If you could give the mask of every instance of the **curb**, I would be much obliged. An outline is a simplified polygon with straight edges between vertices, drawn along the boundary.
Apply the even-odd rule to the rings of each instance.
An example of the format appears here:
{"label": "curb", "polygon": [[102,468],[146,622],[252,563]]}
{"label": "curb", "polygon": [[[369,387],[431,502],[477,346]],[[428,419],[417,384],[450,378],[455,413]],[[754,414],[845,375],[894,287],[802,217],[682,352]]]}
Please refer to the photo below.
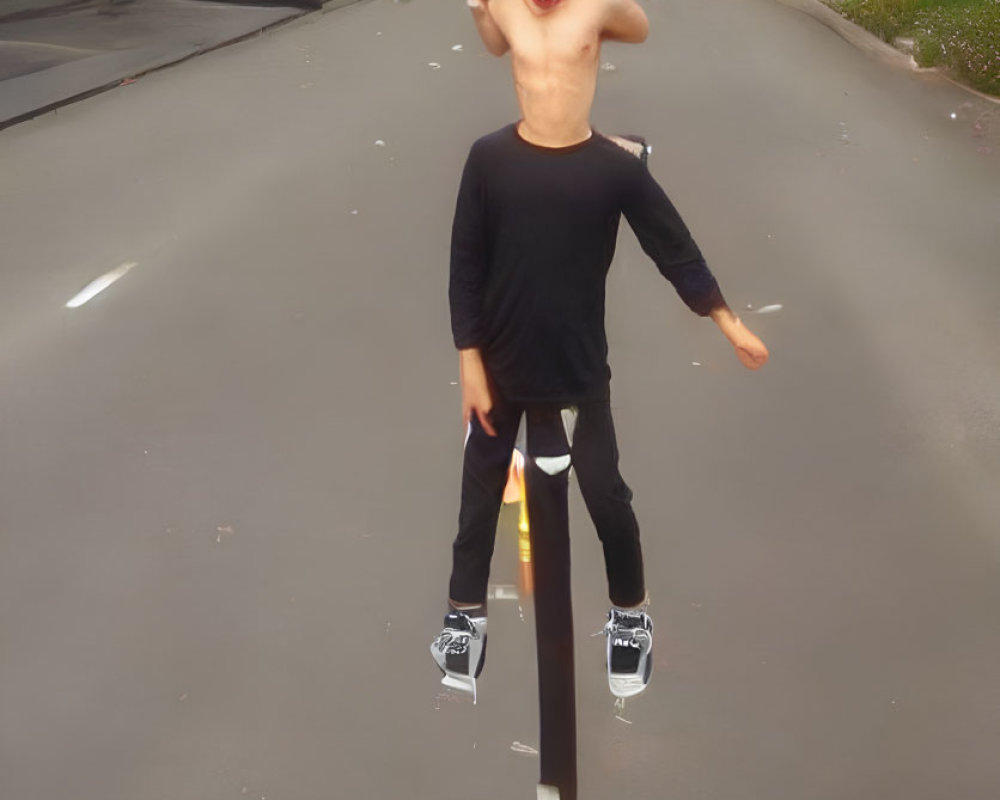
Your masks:
{"label": "curb", "polygon": [[315,9],[289,6],[289,15],[262,26],[258,25],[238,35],[200,48],[179,51],[175,54],[157,58],[138,68],[133,67],[109,80],[93,86],[85,90],[7,118],[0,118],[0,131],[20,123],[25,122],[65,106],[87,99],[131,82],[140,77],[183,62],[198,56],[247,40],[266,32],[313,15],[323,14],[363,1],[361,0],[326,0],[322,7]]}
{"label": "curb", "polygon": [[819,0],[776,0],[781,4],[805,13],[831,29],[846,41],[865,53],[883,62],[908,71],[934,75],[969,93],[989,102],[1000,104],[1000,98],[982,92],[958,81],[936,67],[924,68],[918,66],[912,56],[897,49],[862,27],[847,19]]}
{"label": "curb", "polygon": [[66,10],[70,10],[76,6],[82,5],[87,0],[51,0],[49,5],[41,7],[36,7],[28,6],[8,13],[0,14],[0,23],[11,22],[42,17],[57,14]]}

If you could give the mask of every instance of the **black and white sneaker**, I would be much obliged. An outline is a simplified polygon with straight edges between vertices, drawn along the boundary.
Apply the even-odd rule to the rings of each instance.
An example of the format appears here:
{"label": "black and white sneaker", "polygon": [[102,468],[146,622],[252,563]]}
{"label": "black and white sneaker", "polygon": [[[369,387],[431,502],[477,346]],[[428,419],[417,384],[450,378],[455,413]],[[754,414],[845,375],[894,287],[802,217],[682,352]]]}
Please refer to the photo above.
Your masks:
{"label": "black and white sneaker", "polygon": [[430,650],[435,662],[443,674],[442,682],[444,686],[471,694],[476,702],[476,680],[484,667],[486,647],[486,616],[472,616],[462,611],[451,611],[444,617],[444,629],[431,643]]}
{"label": "black and white sneaker", "polygon": [[646,612],[641,610],[627,611],[613,607],[609,612],[609,618],[604,628],[606,642],[609,689],[616,697],[625,698],[637,695],[645,689],[652,673],[652,620]]}

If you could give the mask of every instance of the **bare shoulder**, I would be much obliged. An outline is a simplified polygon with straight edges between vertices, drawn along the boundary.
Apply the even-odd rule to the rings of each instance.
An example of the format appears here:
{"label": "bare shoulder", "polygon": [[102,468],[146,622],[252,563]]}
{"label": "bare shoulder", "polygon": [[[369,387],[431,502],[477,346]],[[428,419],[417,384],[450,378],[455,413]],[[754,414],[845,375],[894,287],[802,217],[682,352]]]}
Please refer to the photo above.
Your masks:
{"label": "bare shoulder", "polygon": [[630,13],[636,11],[643,11],[637,0],[601,0],[605,13],[617,14],[626,13]]}
{"label": "bare shoulder", "polygon": [[508,22],[524,15],[528,13],[528,9],[524,7],[524,0],[488,0],[487,6],[490,13],[497,21],[503,20]]}
{"label": "bare shoulder", "polygon": [[532,16],[525,4],[525,0],[488,0],[489,13],[495,23],[513,47],[519,46],[532,22]]}
{"label": "bare shoulder", "polygon": [[649,24],[645,13],[641,6],[634,0],[602,0],[601,6],[602,14],[602,32],[605,38],[622,42],[637,43],[644,41],[648,33]]}

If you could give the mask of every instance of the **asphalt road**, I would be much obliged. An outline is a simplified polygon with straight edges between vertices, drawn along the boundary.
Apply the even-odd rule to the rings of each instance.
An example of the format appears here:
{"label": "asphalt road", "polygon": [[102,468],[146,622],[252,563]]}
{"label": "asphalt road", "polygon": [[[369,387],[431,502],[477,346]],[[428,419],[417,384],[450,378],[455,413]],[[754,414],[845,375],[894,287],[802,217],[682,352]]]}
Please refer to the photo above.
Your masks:
{"label": "asphalt road", "polygon": [[[41,2],[0,19],[0,129],[94,93],[118,86],[121,82],[259,32],[303,13],[303,9],[275,4],[231,3],[196,0],[106,0],[99,2],[56,4],[43,11]],[[330,8],[345,5],[344,0],[331,0]]]}
{"label": "asphalt road", "polygon": [[[304,19],[0,133],[0,777],[4,798],[134,800],[534,797],[537,743],[533,638],[527,601],[492,604],[489,657],[476,707],[442,697],[426,645],[439,627],[457,510],[462,435],[445,292],[450,221],[460,170],[470,141],[516,117],[507,65],[486,55],[461,4],[374,1]],[[773,0],[649,1],[652,35],[643,47],[607,46],[594,119],[599,130],[644,133],[654,146],[651,167],[687,220],[731,303],[772,348],[772,362],[758,374],[744,371],[710,323],[689,315],[624,228],[609,288],[608,324],[623,473],[635,491],[657,631],[657,666],[650,689],[617,719],[603,674],[600,630],[607,602],[599,547],[577,494],[573,498],[580,796],[691,800],[996,799],[1000,737],[1000,414],[998,109],[935,77],[895,70],[855,49],[811,18]],[[517,585],[516,544],[507,513],[495,563],[496,583]],[[132,263],[125,277],[78,309],[64,304],[95,277]]]}

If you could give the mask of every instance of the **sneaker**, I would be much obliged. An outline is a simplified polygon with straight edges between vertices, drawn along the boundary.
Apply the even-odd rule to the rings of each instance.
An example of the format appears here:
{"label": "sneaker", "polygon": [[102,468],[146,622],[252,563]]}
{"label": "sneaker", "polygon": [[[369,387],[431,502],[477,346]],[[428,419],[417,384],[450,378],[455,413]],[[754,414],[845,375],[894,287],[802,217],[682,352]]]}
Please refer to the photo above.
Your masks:
{"label": "sneaker", "polygon": [[484,666],[486,646],[486,616],[473,616],[461,611],[451,611],[444,617],[444,628],[431,644],[430,650],[435,662],[443,674],[442,683],[447,687],[470,693],[476,700],[476,681]]}
{"label": "sneaker", "polygon": [[643,691],[648,683],[652,672],[652,621],[648,614],[641,610],[627,611],[613,607],[609,612],[609,619],[604,628],[607,644],[607,666],[610,692],[620,698],[632,697]]}

